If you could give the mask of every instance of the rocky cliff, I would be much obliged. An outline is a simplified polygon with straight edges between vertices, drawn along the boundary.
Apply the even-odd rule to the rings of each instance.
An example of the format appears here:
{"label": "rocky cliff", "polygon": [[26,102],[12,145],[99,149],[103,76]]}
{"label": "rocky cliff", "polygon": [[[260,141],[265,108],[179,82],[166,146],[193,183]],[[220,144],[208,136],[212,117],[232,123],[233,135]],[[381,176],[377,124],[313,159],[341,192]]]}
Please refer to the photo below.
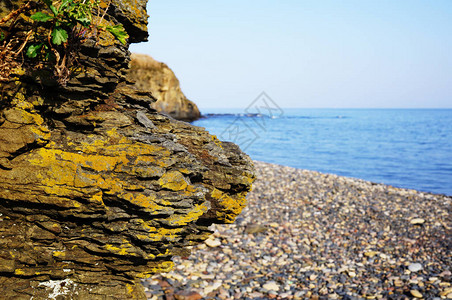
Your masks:
{"label": "rocky cliff", "polygon": [[[85,40],[78,49],[77,66],[64,87],[45,69],[31,69],[27,57],[3,56],[3,62],[9,62],[10,69],[0,82],[0,290],[3,299],[146,299],[138,278],[172,269],[171,256],[189,254],[186,247],[204,241],[210,234],[208,226],[213,223],[232,223],[245,204],[245,196],[254,178],[251,160],[235,145],[221,141],[204,130],[159,114],[152,106],[156,100],[149,92],[141,90],[126,80],[130,58],[129,50],[105,32],[100,32],[98,36]],[[27,0],[0,0],[0,28],[4,36],[0,52],[4,54],[15,49],[32,36],[28,34],[33,25],[28,16],[42,3],[37,0],[27,7]],[[140,42],[147,38],[145,0],[113,0],[108,7],[108,12],[103,21],[122,24],[130,36],[129,42]],[[6,23],[4,18],[20,7],[26,7]]]}
{"label": "rocky cliff", "polygon": [[157,61],[148,55],[140,54],[132,54],[131,59],[130,68],[128,76],[131,80],[135,81],[137,86],[141,89],[149,89],[157,100],[152,105],[157,111],[168,114],[177,120],[192,121],[198,119],[201,115],[199,110],[195,103],[187,99],[181,90],[179,81],[172,70],[166,64]]}

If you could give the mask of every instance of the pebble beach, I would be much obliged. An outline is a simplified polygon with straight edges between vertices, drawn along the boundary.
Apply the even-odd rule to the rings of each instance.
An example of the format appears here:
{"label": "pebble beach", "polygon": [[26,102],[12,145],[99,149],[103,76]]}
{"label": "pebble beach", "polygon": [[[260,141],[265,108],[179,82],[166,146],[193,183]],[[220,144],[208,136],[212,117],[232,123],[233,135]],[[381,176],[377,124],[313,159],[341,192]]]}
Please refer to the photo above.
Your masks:
{"label": "pebble beach", "polygon": [[175,268],[172,272],[156,275],[143,281],[148,299],[377,299],[452,299],[452,234],[451,197],[398,188],[361,180],[265,163],[255,161],[257,178],[253,190],[248,196],[248,205],[233,225],[212,225],[213,235],[203,244],[193,247],[191,257],[174,257]]}

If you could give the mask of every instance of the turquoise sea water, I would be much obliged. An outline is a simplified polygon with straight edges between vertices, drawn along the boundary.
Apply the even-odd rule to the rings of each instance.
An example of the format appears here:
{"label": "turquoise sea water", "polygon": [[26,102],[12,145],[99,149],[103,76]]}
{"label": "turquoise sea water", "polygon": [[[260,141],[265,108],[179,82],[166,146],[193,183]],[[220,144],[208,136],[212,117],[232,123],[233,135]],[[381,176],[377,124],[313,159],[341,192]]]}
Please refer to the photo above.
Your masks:
{"label": "turquoise sea water", "polygon": [[250,155],[252,159],[299,168],[352,177],[395,186],[429,192],[452,195],[452,109],[285,109],[276,108],[264,110],[219,109],[203,111],[205,118],[193,122],[194,125],[204,127],[222,140],[232,141],[240,145],[243,150]]}

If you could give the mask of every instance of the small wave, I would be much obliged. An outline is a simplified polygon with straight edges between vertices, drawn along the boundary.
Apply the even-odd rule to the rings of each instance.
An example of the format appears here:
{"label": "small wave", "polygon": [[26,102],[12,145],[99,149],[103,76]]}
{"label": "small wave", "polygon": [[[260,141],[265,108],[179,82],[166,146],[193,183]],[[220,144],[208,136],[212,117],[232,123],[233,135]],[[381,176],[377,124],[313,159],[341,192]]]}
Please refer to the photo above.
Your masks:
{"label": "small wave", "polygon": [[207,113],[209,114],[202,115],[201,118],[212,118],[231,117],[243,117],[260,118],[264,117],[273,118],[279,118],[276,116],[272,116],[264,114],[256,113],[219,113],[221,114],[213,113]]}
{"label": "small wave", "polygon": [[285,116],[286,118],[291,119],[327,119],[348,119],[351,117],[339,115],[337,116],[293,116],[287,115],[289,116]]}

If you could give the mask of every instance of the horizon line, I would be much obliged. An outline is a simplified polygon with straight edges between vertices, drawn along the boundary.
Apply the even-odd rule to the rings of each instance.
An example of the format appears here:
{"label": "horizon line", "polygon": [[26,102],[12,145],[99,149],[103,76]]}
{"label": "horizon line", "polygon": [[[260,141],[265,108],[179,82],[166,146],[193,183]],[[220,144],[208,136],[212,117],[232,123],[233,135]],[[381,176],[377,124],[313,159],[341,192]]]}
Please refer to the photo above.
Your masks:
{"label": "horizon line", "polygon": [[[278,107],[281,109],[427,109],[425,110],[434,109],[445,109],[447,110],[452,109],[452,107]],[[198,106],[199,109],[241,109],[243,110],[247,108],[243,107],[202,107]]]}

